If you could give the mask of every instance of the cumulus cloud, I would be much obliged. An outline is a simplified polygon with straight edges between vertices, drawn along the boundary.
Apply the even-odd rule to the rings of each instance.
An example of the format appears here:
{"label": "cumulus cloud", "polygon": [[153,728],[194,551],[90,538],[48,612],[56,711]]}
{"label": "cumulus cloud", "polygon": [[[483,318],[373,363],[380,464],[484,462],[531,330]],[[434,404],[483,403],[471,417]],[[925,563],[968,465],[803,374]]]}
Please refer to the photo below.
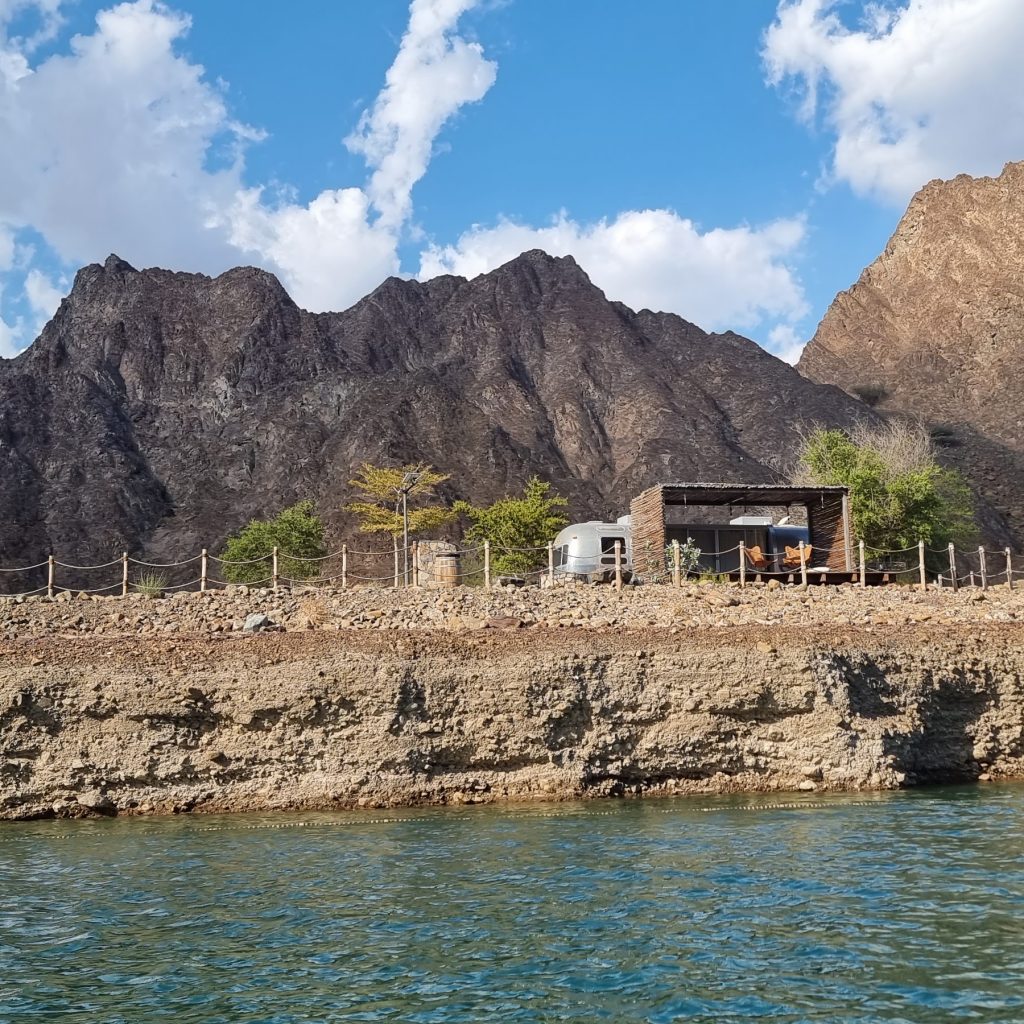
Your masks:
{"label": "cumulus cloud", "polygon": [[387,73],[385,86],[346,143],[350,150],[363,155],[373,171],[367,190],[384,226],[394,227],[404,222],[411,213],[411,188],[427,171],[435,138],[450,116],[464,104],[480,101],[494,83],[498,65],[484,58],[480,45],[450,35],[458,20],[478,0],[413,0],[408,27],[395,59]]}
{"label": "cumulus cloud", "polygon": [[962,173],[987,174],[998,172],[1004,162],[1024,156],[1024,21],[1019,0],[904,0],[897,4],[868,3],[861,23],[852,28],[842,21],[837,0],[782,0],[765,38],[763,54],[770,83],[794,85],[801,100],[801,115],[809,120],[820,114],[836,138],[828,177],[847,182],[858,193],[901,205],[929,179]]}
{"label": "cumulus cloud", "polygon": [[[244,154],[263,134],[231,118],[223,87],[208,80],[205,69],[178,52],[191,18],[155,0],[124,2],[98,13],[94,32],[73,36],[66,51],[34,60],[37,45],[53,35],[59,22],[59,0],[0,0],[0,134],[4,155],[0,163],[0,271],[12,268],[17,232],[32,229],[65,266],[75,266],[115,251],[131,262],[216,273],[247,259],[277,272],[297,302],[314,309],[343,308],[398,269],[397,249],[403,224],[411,208],[411,189],[426,171],[436,134],[462,105],[480,98],[494,80],[495,66],[484,59],[479,47],[453,34],[460,16],[479,0],[413,0],[408,27],[381,92],[348,144],[366,157],[370,175],[367,186],[326,190],[307,204],[282,201],[245,181]],[[14,38],[4,31],[16,15],[36,14],[34,34]],[[40,277],[24,279],[23,302],[44,301]],[[25,333],[8,315],[4,336],[9,350]]]}
{"label": "cumulus cloud", "polygon": [[583,225],[562,214],[546,227],[533,227],[505,220],[492,227],[476,226],[462,235],[454,245],[429,247],[422,256],[420,278],[449,272],[471,277],[490,270],[530,248],[540,248],[554,255],[573,255],[608,296],[633,307],[675,312],[707,329],[749,328],[768,318],[796,320],[809,311],[801,284],[786,260],[792,257],[804,238],[805,228],[802,219],[780,219],[762,227],[717,228],[702,232],[693,222],[667,209],[622,212],[613,219]]}

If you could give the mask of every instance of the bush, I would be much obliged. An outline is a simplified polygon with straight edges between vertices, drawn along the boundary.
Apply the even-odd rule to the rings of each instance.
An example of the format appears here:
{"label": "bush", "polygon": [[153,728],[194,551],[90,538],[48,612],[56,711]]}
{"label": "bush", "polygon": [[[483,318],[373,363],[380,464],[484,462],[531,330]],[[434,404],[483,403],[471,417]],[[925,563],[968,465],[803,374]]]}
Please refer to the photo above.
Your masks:
{"label": "bush", "polygon": [[151,598],[161,598],[168,584],[166,576],[158,573],[149,572],[143,574],[136,579],[133,585],[136,592]]}
{"label": "bush", "polygon": [[535,476],[528,481],[521,498],[507,497],[485,507],[475,507],[464,501],[457,501],[452,509],[470,519],[471,525],[466,532],[466,539],[471,543],[481,543],[488,539],[492,545],[492,572],[497,575],[521,575],[537,567],[543,557],[539,551],[516,551],[511,549],[541,548],[547,545],[568,522],[560,510],[567,506],[567,500],[556,494],[550,494],[551,485]]}
{"label": "bush", "polygon": [[975,532],[970,489],[957,472],[939,466],[927,431],[901,422],[873,427],[861,427],[850,434],[840,430],[815,430],[806,440],[802,454],[804,476],[821,485],[844,485],[849,488],[852,525],[855,536],[876,549],[895,550],[913,547],[920,539],[934,547],[969,539]]}
{"label": "bush", "polygon": [[[233,583],[248,584],[267,579],[271,574],[270,560],[274,547],[278,547],[278,572],[285,579],[306,580],[319,574],[320,564],[297,559],[318,559],[327,555],[322,522],[314,513],[314,504],[306,499],[284,510],[271,520],[253,520],[237,534],[228,540],[223,553],[225,579]],[[229,564],[233,562],[253,564]]]}

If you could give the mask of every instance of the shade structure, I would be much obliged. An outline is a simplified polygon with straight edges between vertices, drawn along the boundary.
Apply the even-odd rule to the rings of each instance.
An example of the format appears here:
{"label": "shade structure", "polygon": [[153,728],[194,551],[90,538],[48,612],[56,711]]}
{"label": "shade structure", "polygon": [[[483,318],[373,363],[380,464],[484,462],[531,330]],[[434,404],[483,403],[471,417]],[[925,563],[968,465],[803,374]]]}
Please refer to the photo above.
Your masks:
{"label": "shade structure", "polygon": [[667,538],[666,508],[684,506],[707,507],[722,506],[759,507],[802,505],[806,508],[809,539],[812,549],[811,565],[849,572],[853,567],[848,488],[841,486],[798,486],[771,484],[747,484],[704,482],[658,484],[649,488],[632,500],[630,507],[634,567],[641,573],[651,574],[663,571]]}

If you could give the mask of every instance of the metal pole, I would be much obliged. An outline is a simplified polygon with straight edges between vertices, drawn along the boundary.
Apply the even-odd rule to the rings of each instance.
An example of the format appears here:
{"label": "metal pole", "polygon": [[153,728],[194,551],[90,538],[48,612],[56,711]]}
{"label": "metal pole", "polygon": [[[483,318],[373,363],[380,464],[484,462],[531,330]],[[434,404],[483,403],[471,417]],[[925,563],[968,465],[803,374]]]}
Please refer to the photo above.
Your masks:
{"label": "metal pole", "polygon": [[48,556],[48,573],[47,596],[52,599],[54,597],[55,575],[55,559],[52,554]]}
{"label": "metal pole", "polygon": [[951,542],[948,546],[948,551],[949,567],[951,579],[951,585],[954,591],[958,591],[958,584],[954,544]]}
{"label": "metal pole", "polygon": [[739,580],[741,589],[745,587],[746,577],[746,548],[744,540],[741,539],[739,543]]}
{"label": "metal pole", "polygon": [[[128,593],[128,578],[129,574],[128,557],[127,552],[122,552],[122,597],[126,597]],[[204,559],[205,557],[205,550],[204,552]]]}
{"label": "metal pole", "polygon": [[490,540],[484,540],[484,581],[485,589],[490,589],[491,585]]}
{"label": "metal pole", "polygon": [[205,592],[207,588],[208,576],[208,551],[204,548],[201,553],[201,567],[200,590],[201,592]]}
{"label": "metal pole", "polygon": [[927,585],[925,559],[925,544],[923,540],[919,540],[918,548],[919,558],[919,566],[920,588],[924,593],[927,589]]}
{"label": "metal pole", "polygon": [[347,589],[348,558],[347,544],[342,544],[342,551],[341,584],[342,589]]}
{"label": "metal pole", "polygon": [[862,588],[866,587],[865,553],[865,549],[864,540],[859,540],[859,556],[860,578],[860,587]]}
{"label": "metal pole", "polygon": [[981,581],[981,587],[983,591],[987,590],[988,581],[987,580],[987,572],[985,551],[983,546],[979,546],[979,569]]}
{"label": "metal pole", "polygon": [[1008,589],[1013,589],[1013,575],[1011,550],[1008,546],[1005,550],[1007,583]]}
{"label": "metal pole", "polygon": [[407,588],[409,584],[409,536],[407,502],[407,491],[402,490],[402,499],[403,531],[404,563],[403,583]]}
{"label": "metal pole", "polygon": [[802,539],[798,543],[800,561],[801,577],[801,582],[803,587],[806,588],[808,584],[808,580],[805,545]]}
{"label": "metal pole", "polygon": [[616,539],[614,543],[615,567],[615,587],[616,591],[621,591],[622,585],[622,569],[621,554],[622,544],[621,540]]}

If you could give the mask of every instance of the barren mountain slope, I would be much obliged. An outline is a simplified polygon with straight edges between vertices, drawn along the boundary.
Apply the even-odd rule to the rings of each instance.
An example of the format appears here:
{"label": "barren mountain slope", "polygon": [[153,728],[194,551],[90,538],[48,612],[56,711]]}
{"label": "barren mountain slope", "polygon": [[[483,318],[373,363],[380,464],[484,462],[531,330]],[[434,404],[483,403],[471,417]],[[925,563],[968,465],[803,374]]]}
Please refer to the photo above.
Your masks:
{"label": "barren mountain slope", "polygon": [[80,270],[71,293],[34,346],[0,367],[0,564],[25,564],[56,550],[81,561],[105,558],[124,549],[166,557],[215,547],[238,526],[307,495],[317,500],[337,538],[352,531],[339,507],[351,496],[347,482],[359,461],[424,460],[453,473],[449,491],[479,501],[497,498],[538,472],[570,497],[574,516],[618,515],[638,490],[658,480],[695,478],[767,481],[792,448],[798,421],[849,424],[866,410],[838,389],[812,383],[753,343],[735,335],[709,335],[674,315],[632,311],[607,299],[573,260],[532,251],[473,281],[447,276],[424,283],[391,279],[344,313],[311,314],[296,307],[272,275],[247,267],[215,277],[154,270],[137,271],[116,257]]}
{"label": "barren mountain slope", "polygon": [[[1021,434],[1024,403],[1024,163],[1012,163],[997,178],[958,177],[951,181],[934,181],[917,193],[881,256],[865,270],[856,284],[835,299],[798,365],[807,377],[877,399],[879,409],[910,413],[931,425],[949,460],[960,468],[1009,524],[1016,544],[1024,542],[1024,445]],[[998,533],[998,524],[989,518],[989,532]]]}

